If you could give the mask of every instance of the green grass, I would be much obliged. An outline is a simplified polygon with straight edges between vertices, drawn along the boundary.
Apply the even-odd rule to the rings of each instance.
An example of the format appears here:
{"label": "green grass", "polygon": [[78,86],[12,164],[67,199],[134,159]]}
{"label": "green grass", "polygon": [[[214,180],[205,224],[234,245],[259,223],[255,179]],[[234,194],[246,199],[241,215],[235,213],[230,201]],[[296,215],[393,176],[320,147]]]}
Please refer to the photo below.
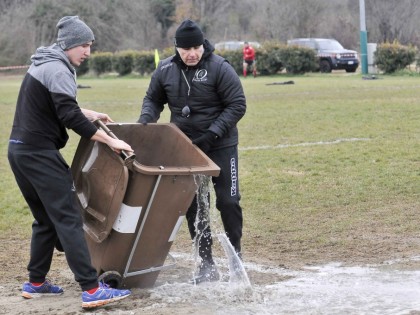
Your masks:
{"label": "green grass", "polygon": [[[253,243],[258,236],[260,244],[269,244],[281,236],[294,244],[315,248],[328,246],[346,247],[352,234],[386,232],[392,235],[403,233],[409,236],[417,235],[420,218],[417,214],[420,207],[420,83],[417,77],[401,76],[384,76],[377,80],[362,80],[359,74],[350,75],[338,72],[331,74],[314,74],[293,77],[287,76],[249,78],[242,80],[247,100],[247,113],[240,122],[240,172],[242,201],[245,217],[244,244]],[[12,77],[0,77],[1,135],[1,148],[4,153],[0,166],[3,175],[0,182],[0,230],[3,235],[29,235],[31,216],[14,182],[6,157],[8,139],[21,77]],[[138,118],[142,101],[150,78],[80,78],[78,83],[92,88],[78,90],[80,106],[108,113],[116,122],[134,122]],[[71,132],[71,140],[62,153],[70,164],[79,138]],[[267,85],[267,83],[294,80],[294,85]],[[169,114],[167,109],[160,122],[168,121]]]}

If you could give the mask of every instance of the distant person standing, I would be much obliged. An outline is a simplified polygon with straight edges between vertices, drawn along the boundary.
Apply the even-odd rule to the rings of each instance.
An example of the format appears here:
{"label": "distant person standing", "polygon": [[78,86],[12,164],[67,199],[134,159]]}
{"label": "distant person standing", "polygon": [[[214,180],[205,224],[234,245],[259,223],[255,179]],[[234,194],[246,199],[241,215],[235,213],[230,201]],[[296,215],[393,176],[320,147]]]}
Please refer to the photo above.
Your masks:
{"label": "distant person standing", "polygon": [[254,48],[247,42],[244,43],[243,52],[243,76],[245,77],[247,76],[248,68],[251,67],[253,76],[256,77],[256,63],[255,52]]}
{"label": "distant person standing", "polygon": [[47,47],[39,47],[31,58],[32,63],[23,80],[19,94],[8,149],[8,159],[17,183],[26,202],[34,217],[30,250],[30,257],[27,269],[29,273],[29,281],[23,284],[22,297],[29,299],[44,296],[62,295],[64,290],[46,279],[51,266],[54,248],[64,252],[67,262],[82,290],[82,308],[92,308],[122,299],[132,294],[129,290],[120,290],[111,288],[105,284],[98,283],[97,273],[92,264],[85,238],[81,213],[77,203],[71,170],[59,151],[65,146],[69,138],[66,130],[71,129],[84,138],[104,143],[117,152],[121,150],[133,151],[126,142],[112,138],[94,125],[93,121],[100,119],[105,123],[112,122],[111,118],[106,114],[80,108],[76,99],[77,87],[74,66],[78,66],[90,56],[90,49],[95,37],[92,30],[76,16],[65,16],[57,24],[58,32],[57,43]]}

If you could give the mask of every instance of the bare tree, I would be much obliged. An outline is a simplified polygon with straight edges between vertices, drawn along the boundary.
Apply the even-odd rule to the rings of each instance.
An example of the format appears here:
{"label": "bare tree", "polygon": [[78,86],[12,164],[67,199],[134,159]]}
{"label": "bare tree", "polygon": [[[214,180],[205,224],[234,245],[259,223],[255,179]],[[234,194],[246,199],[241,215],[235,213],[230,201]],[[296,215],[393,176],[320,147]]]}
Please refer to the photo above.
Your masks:
{"label": "bare tree", "polygon": [[[359,3],[355,0],[166,0],[0,0],[0,65],[26,63],[36,47],[50,44],[56,40],[56,25],[60,17],[66,15],[79,15],[93,30],[96,38],[93,50],[113,52],[127,49],[146,50],[157,48],[162,49],[172,45],[175,29],[184,18],[192,18],[201,25],[206,37],[212,42],[231,39],[257,41],[277,41],[284,42],[293,37],[330,37],[338,39],[345,47],[357,49],[359,45]],[[420,45],[420,36],[418,32],[420,25],[418,0],[366,0],[366,15],[369,41],[380,42],[397,40],[402,43]]]}
{"label": "bare tree", "polygon": [[161,25],[161,39],[166,38],[168,30],[174,22],[175,18],[175,11],[176,9],[175,0],[151,0],[151,9],[157,22]]}
{"label": "bare tree", "polygon": [[318,32],[318,36],[337,39],[344,47],[357,50],[360,42],[360,31],[359,27],[360,23],[359,10],[359,5],[358,1],[349,0],[345,1],[339,0],[330,0],[328,6],[323,11],[323,20],[320,26],[320,32]]}
{"label": "bare tree", "polygon": [[0,65],[14,65],[27,64],[29,61],[30,54],[34,52],[36,46],[34,43],[34,34],[32,22],[28,20],[28,18],[32,11],[24,1],[21,2],[15,2],[8,7],[6,12],[2,13],[0,20],[0,29],[2,30],[0,33]]}
{"label": "bare tree", "polygon": [[[294,5],[287,5],[287,3],[291,1],[279,0],[281,1],[273,0],[262,0],[255,9],[254,20],[252,20],[252,28],[256,34],[256,38],[260,41],[273,41],[271,40],[280,41],[286,40],[290,31],[294,27],[292,23],[287,23],[286,16],[288,16],[293,9]],[[256,16],[259,19],[255,19]]]}
{"label": "bare tree", "polygon": [[34,2],[34,8],[33,12],[29,17],[33,24],[34,38],[34,42],[38,47],[39,45],[46,46],[52,44],[56,38],[56,30],[55,26],[58,22],[58,18],[63,15],[67,8],[65,8],[59,3],[55,1],[49,0],[40,0]]}
{"label": "bare tree", "polygon": [[[161,49],[167,47],[169,44],[167,30],[162,30],[162,27],[169,27],[169,24],[164,26],[156,20],[152,7],[152,2],[148,0],[120,0],[120,5],[115,13],[119,17],[117,18],[121,32],[122,41],[118,50],[129,49],[147,50],[157,48]],[[165,34],[164,38],[161,34]],[[169,18],[170,15],[166,17]]]}
{"label": "bare tree", "polygon": [[413,39],[418,39],[417,34],[419,26],[418,14],[420,13],[419,2],[415,0],[401,0],[397,1],[393,0],[369,0],[366,4],[367,25],[370,39],[379,42],[392,42],[396,40],[403,44],[413,43]]}
{"label": "bare tree", "polygon": [[220,34],[220,30],[224,33],[225,27],[220,27],[219,23],[226,19],[228,13],[234,12],[238,0],[233,0],[229,1],[223,0],[178,0],[177,5],[177,23],[189,17],[199,23],[206,37],[217,37],[216,34]]}
{"label": "bare tree", "polygon": [[321,24],[325,17],[321,14],[328,8],[329,2],[320,0],[304,1],[306,0],[296,0],[295,3],[295,14],[291,15],[289,18],[295,26],[295,37],[320,37],[319,30]]}

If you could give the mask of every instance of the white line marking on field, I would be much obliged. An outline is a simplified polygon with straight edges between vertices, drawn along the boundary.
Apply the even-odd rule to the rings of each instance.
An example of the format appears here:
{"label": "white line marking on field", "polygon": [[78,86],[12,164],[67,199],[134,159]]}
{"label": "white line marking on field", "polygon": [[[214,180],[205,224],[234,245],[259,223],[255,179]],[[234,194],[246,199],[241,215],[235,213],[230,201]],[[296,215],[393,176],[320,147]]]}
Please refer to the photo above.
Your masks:
{"label": "white line marking on field", "polygon": [[293,144],[280,144],[275,146],[271,146],[265,145],[266,146],[247,147],[239,148],[240,151],[259,150],[275,149],[279,149],[293,147],[309,146],[324,145],[329,145],[338,144],[344,142],[370,141],[371,139],[369,138],[345,138],[341,139],[337,139],[332,141],[326,141],[312,142]]}

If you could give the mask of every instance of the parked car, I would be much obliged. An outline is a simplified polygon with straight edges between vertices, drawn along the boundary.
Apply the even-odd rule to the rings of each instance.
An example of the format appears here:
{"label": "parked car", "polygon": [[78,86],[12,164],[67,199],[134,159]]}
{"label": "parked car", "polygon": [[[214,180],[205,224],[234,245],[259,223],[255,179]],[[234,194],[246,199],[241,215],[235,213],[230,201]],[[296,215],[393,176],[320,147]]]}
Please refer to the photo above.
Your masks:
{"label": "parked car", "polygon": [[[244,44],[245,41],[225,41],[217,43],[214,45],[216,50],[238,50],[243,48]],[[248,41],[248,42],[253,48],[257,48],[261,47],[261,44],[257,42],[253,41]]]}
{"label": "parked car", "polygon": [[359,65],[358,55],[356,51],[345,49],[338,41],[334,39],[312,38],[297,38],[286,41],[288,45],[295,45],[303,47],[307,47],[315,50],[319,59],[319,71],[328,73],[334,70],[344,70],[347,72],[355,72]]}

